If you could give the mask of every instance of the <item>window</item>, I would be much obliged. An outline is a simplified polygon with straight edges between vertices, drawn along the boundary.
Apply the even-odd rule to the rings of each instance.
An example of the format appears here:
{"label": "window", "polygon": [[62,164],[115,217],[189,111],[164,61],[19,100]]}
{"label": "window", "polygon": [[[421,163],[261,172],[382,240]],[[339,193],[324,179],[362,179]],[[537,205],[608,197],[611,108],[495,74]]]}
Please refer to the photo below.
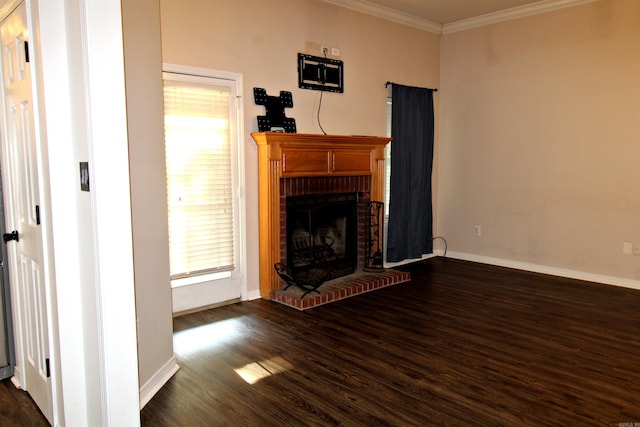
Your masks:
{"label": "window", "polygon": [[240,226],[239,181],[238,167],[240,155],[238,116],[238,105],[235,81],[187,74],[164,72],[163,77],[164,85],[165,138],[170,256],[170,270],[173,288],[177,287],[232,278],[241,263],[239,247]]}

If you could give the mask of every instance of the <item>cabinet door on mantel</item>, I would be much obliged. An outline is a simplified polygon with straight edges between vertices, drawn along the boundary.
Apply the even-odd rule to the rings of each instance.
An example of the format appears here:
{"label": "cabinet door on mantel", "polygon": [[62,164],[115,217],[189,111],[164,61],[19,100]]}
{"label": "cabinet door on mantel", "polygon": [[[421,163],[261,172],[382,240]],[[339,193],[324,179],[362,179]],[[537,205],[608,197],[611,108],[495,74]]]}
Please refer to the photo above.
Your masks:
{"label": "cabinet door on mantel", "polygon": [[372,167],[375,160],[373,150],[352,149],[347,151],[333,151],[333,166],[332,171],[336,173],[355,175],[370,175],[373,171]]}
{"label": "cabinet door on mantel", "polygon": [[312,149],[290,148],[282,149],[282,176],[303,175],[324,175],[330,172],[329,151],[325,149]]}
{"label": "cabinet door on mantel", "polygon": [[372,159],[373,151],[370,149],[346,149],[342,150],[330,149],[288,148],[282,148],[282,175],[285,177],[305,175],[306,176],[332,175],[337,173],[343,175],[370,175],[372,172]]}

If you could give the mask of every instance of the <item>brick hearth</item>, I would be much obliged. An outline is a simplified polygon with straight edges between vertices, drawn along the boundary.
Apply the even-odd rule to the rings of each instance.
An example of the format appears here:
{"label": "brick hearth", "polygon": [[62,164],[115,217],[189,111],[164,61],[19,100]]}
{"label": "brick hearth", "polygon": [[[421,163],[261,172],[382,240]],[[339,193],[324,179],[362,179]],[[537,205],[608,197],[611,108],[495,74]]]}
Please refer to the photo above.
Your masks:
{"label": "brick hearth", "polygon": [[318,288],[319,294],[312,292],[301,298],[304,291],[293,286],[285,290],[281,289],[273,291],[272,296],[273,301],[280,303],[299,310],[304,310],[321,305],[337,301],[381,288],[405,282],[410,281],[410,273],[396,270],[387,270],[377,273],[367,273],[359,271],[351,275],[335,279],[324,283]]}

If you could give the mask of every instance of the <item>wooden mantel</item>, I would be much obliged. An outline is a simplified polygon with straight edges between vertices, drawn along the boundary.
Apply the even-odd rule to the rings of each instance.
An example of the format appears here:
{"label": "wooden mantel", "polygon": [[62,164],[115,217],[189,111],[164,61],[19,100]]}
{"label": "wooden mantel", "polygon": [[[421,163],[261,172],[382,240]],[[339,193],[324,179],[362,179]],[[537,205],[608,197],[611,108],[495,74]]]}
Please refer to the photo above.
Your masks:
{"label": "wooden mantel", "polygon": [[251,134],[258,146],[259,214],[259,252],[260,292],[262,298],[270,299],[272,291],[279,288],[280,280],[274,270],[274,264],[280,261],[280,226],[281,222],[280,201],[280,178],[335,176],[371,176],[371,200],[382,201],[384,188],[384,147],[392,139],[385,137],[324,135],[266,132]]}

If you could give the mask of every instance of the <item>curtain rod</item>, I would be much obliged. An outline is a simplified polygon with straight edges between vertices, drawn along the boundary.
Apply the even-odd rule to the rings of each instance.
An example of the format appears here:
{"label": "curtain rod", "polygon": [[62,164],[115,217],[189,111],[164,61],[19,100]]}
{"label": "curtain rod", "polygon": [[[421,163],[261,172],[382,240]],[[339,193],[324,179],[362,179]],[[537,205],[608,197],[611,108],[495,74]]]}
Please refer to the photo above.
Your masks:
{"label": "curtain rod", "polygon": [[[388,81],[385,83],[385,87],[387,87],[391,84],[392,86],[392,84],[396,84],[398,83],[394,83],[392,82]],[[434,92],[436,92],[439,90],[436,88],[423,88],[429,90],[430,90]]]}

